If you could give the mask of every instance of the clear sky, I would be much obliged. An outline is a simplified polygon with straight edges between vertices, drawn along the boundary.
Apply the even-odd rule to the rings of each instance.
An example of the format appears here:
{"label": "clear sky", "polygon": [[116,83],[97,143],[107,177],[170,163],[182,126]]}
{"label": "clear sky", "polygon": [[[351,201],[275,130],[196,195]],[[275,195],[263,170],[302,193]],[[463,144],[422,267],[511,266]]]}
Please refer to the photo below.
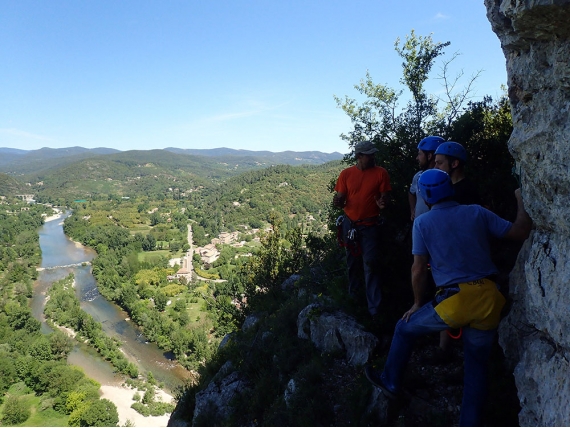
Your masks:
{"label": "clear sky", "polygon": [[[1,0],[0,11],[0,146],[30,150],[45,147],[109,147],[118,149],[207,148],[224,147],[247,150],[349,152],[339,134],[350,130],[350,120],[337,106],[332,95],[358,97],[353,87],[369,72],[375,82],[400,89],[401,60],[393,48],[396,38],[404,40],[413,28],[418,36],[432,35],[434,42],[451,42],[445,58],[458,51],[461,55],[453,63],[468,76],[482,69],[474,95],[498,97],[506,80],[505,59],[487,18],[483,0],[151,0]],[[435,79],[430,85],[434,93],[442,88]],[[442,63],[438,62],[431,73],[436,78]]]}

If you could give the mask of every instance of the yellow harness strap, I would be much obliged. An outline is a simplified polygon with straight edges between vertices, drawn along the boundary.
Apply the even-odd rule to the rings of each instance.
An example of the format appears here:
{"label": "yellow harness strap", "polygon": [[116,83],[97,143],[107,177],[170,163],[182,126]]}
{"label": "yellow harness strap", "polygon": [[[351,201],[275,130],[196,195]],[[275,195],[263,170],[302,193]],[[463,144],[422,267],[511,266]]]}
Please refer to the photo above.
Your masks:
{"label": "yellow harness strap", "polygon": [[470,282],[458,284],[460,291],[439,303],[435,308],[435,310],[445,323],[453,328],[457,328],[467,326],[481,330],[489,330],[497,328],[500,320],[501,311],[506,301],[494,282],[486,278]]}

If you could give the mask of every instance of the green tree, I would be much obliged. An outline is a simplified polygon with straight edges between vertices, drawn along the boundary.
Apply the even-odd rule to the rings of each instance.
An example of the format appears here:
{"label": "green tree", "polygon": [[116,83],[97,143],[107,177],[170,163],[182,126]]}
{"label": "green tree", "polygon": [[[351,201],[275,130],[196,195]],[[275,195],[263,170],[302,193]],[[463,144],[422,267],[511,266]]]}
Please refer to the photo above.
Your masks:
{"label": "green tree", "polygon": [[50,344],[52,357],[56,359],[66,359],[69,353],[73,349],[73,345],[71,339],[63,333],[58,330],[52,333],[48,336]]}
{"label": "green tree", "polygon": [[168,297],[161,291],[157,291],[154,297],[156,309],[161,312],[165,310],[168,301]]}
{"label": "green tree", "polygon": [[151,226],[155,226],[161,223],[162,221],[161,215],[156,212],[153,212],[150,216],[150,224]]}
{"label": "green tree", "polygon": [[154,401],[154,397],[155,393],[154,389],[152,386],[147,388],[142,399],[142,403],[147,405],[152,403]]}
{"label": "green tree", "polygon": [[178,241],[171,241],[169,244],[169,248],[171,253],[174,253],[179,252],[182,247],[182,243]]}
{"label": "green tree", "polygon": [[2,424],[7,426],[20,424],[26,421],[29,417],[31,413],[30,409],[25,402],[23,398],[14,396],[9,396],[6,400],[4,404]]}
{"label": "green tree", "polygon": [[[477,73],[460,92],[454,92],[456,81],[450,81],[447,70],[450,61],[443,63],[443,84],[447,98],[443,100],[444,107],[438,108],[439,99],[427,93],[425,86],[437,58],[441,57],[451,42],[434,42],[431,36],[417,36],[413,30],[403,43],[398,38],[395,43],[395,50],[402,60],[402,77],[400,81],[404,88],[397,90],[374,82],[369,72],[355,89],[366,98],[363,102],[347,97],[343,99],[335,97],[338,106],[350,117],[353,128],[346,134],[341,134],[341,138],[346,141],[351,149],[359,142],[364,140],[373,141],[379,151],[376,156],[378,163],[386,168],[390,174],[396,208],[387,212],[401,225],[407,221],[407,194],[405,190],[409,184],[417,167],[415,159],[417,151],[417,143],[428,134],[437,134],[448,138],[450,130],[448,125],[452,119],[461,113],[462,103],[466,100]],[[409,95],[408,101],[401,106],[405,93]],[[351,159],[347,154],[346,161]]]}
{"label": "green tree", "polygon": [[177,299],[173,306],[173,309],[178,312],[185,312],[186,310],[186,300],[181,298],[182,299]]}
{"label": "green tree", "polygon": [[71,391],[67,397],[65,406],[67,414],[71,414],[74,411],[83,407],[86,405],[86,393],[82,391]]}
{"label": "green tree", "polygon": [[483,197],[483,203],[490,209],[504,218],[514,219],[516,208],[513,192],[520,185],[513,173],[515,162],[508,149],[507,144],[513,128],[510,107],[507,96],[503,96],[494,102],[491,97],[485,97],[482,101],[469,103],[466,111],[451,125],[450,136],[452,140],[461,142],[466,148],[468,155],[468,161],[466,165],[466,173],[468,177],[475,177],[474,182],[479,186],[479,192]]}
{"label": "green tree", "polygon": [[52,350],[50,341],[48,337],[42,335],[37,338],[31,345],[29,349],[29,354],[34,358],[40,360],[48,360],[52,359]]}
{"label": "green tree", "polygon": [[145,251],[154,251],[156,248],[156,239],[153,235],[149,234],[148,233],[142,242],[142,249]]}
{"label": "green tree", "polygon": [[119,419],[117,409],[114,403],[106,399],[101,399],[91,403],[81,414],[79,418],[79,426],[88,427],[94,426],[101,427],[113,427],[117,426]]}
{"label": "green tree", "polygon": [[[12,359],[8,355],[4,355],[0,352],[0,396],[3,397],[4,393],[10,386],[10,385],[16,381],[17,375],[16,367]],[[0,404],[3,400],[0,397]]]}

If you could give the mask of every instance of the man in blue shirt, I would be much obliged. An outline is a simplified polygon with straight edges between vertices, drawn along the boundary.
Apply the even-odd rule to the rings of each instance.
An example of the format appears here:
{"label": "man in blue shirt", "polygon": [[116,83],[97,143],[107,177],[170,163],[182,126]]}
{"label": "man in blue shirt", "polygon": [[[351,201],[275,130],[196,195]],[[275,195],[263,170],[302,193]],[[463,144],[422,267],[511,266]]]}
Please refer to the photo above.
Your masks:
{"label": "man in blue shirt", "polygon": [[[381,374],[368,366],[365,371],[367,378],[390,398],[395,398],[401,390],[404,372],[417,337],[449,328],[463,327],[464,357],[464,391],[460,421],[460,426],[477,426],[481,424],[481,415],[486,396],[488,361],[505,300],[490,277],[498,272],[490,257],[489,236],[524,241],[529,235],[532,222],[525,210],[519,188],[515,193],[518,207],[516,221],[512,224],[479,205],[461,205],[452,199],[454,193],[449,174],[437,169],[432,169],[423,173],[419,180],[420,194],[431,209],[415,220],[413,228],[413,248],[412,284],[414,295],[414,303],[397,324],[385,367]],[[434,280],[439,290],[433,302],[424,302],[428,263],[430,263]]]}
{"label": "man in blue shirt", "polygon": [[430,210],[429,209],[419,194],[417,185],[420,175],[425,171],[435,167],[435,153],[438,148],[445,140],[439,136],[429,136],[422,139],[417,145],[418,153],[416,159],[418,162],[420,169],[414,176],[409,190],[408,197],[412,222],[417,217],[426,212]]}
{"label": "man in blue shirt", "polygon": [[[449,141],[439,144],[434,154],[434,167],[444,171],[449,174],[453,186],[454,194],[453,199],[460,204],[465,205],[477,204],[482,206],[482,202],[475,184],[465,176],[464,168],[467,162],[467,152],[461,144],[452,141]],[[452,340],[448,333],[452,330],[447,330],[440,333],[439,347],[433,355],[425,360],[429,364],[437,365],[449,362],[453,359],[452,348]]]}

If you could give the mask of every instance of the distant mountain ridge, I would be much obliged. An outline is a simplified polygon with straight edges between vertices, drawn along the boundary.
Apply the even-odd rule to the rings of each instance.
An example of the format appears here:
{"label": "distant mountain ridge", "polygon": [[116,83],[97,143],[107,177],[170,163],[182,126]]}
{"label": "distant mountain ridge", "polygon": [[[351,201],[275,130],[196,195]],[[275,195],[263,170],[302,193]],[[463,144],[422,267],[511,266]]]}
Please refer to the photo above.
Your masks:
{"label": "distant mountain ridge", "polygon": [[24,174],[32,172],[66,165],[70,163],[95,156],[106,155],[120,152],[119,150],[106,148],[100,148],[88,149],[76,146],[74,147],[53,149],[46,147],[35,150],[25,150],[9,148],[0,148],[0,172],[12,174]]}
{"label": "distant mountain ridge", "polygon": [[[74,147],[54,149],[45,147],[37,150],[25,150],[10,148],[0,148],[0,172],[12,174],[29,174],[57,167],[61,167],[78,161],[94,157],[127,153],[135,151],[122,151],[110,148],[99,148],[89,149],[76,146]],[[213,157],[222,163],[243,163],[261,166],[268,166],[280,164],[295,165],[308,164],[319,165],[334,160],[342,159],[343,155],[337,152],[331,153],[324,153],[316,151],[309,151],[301,152],[289,151],[279,152],[240,150],[225,148],[203,149],[182,149],[170,147],[162,150],[137,150],[138,154],[142,152],[154,153],[162,151],[180,155],[191,156]]]}
{"label": "distant mountain ridge", "polygon": [[293,165],[298,164],[320,164],[335,160],[342,159],[343,155],[339,152],[325,153],[318,151],[304,151],[300,152],[294,151],[287,151],[279,152],[263,151],[239,150],[222,147],[223,148],[203,149],[183,149],[168,147],[163,150],[181,154],[203,156],[224,157],[228,156],[235,157],[248,157],[269,159],[276,163]]}

